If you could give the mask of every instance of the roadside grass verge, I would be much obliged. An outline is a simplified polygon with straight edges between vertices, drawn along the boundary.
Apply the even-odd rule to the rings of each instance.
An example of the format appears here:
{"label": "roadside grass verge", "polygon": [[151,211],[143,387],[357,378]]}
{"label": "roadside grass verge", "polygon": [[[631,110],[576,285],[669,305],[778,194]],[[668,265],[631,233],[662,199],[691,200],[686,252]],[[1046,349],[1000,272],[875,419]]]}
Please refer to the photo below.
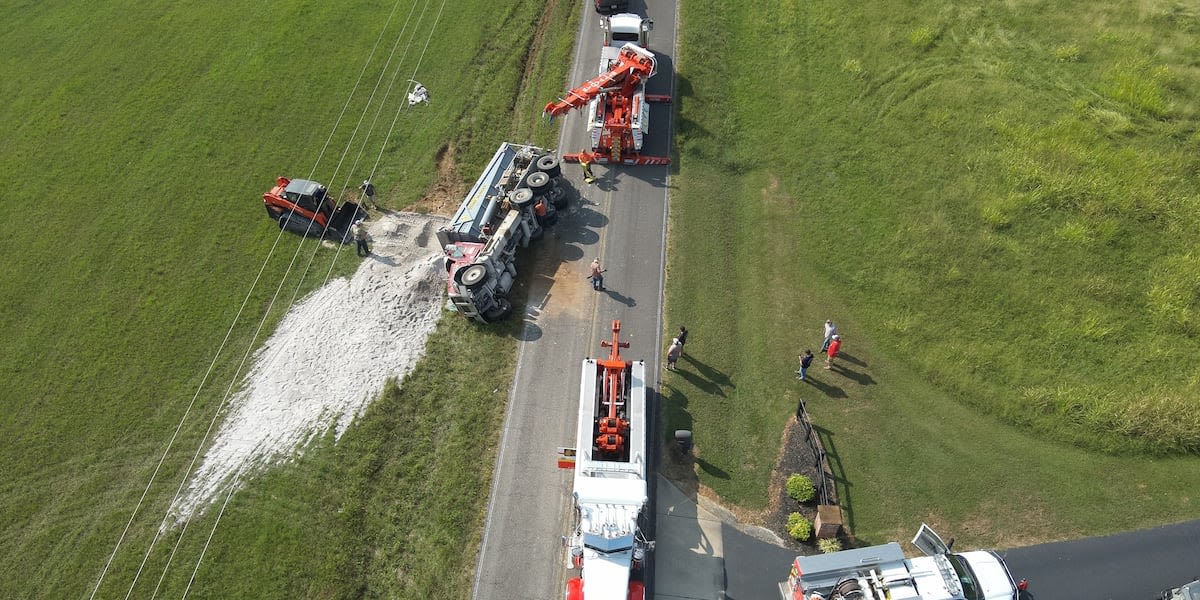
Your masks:
{"label": "roadside grass verge", "polygon": [[[260,267],[262,281],[254,291],[109,574],[97,597],[123,597],[179,480],[262,317],[268,321],[260,342],[285,311],[287,301],[357,267],[350,255],[284,234],[272,259],[262,266],[279,228],[264,217],[260,197],[277,175],[313,177],[339,194],[365,177],[383,147],[375,179],[386,206],[400,209],[419,198],[435,178],[437,150],[455,144],[461,180],[469,181],[503,139],[551,143],[555,130],[514,116],[538,113],[546,95],[525,86],[561,89],[579,16],[569,3],[510,2],[501,7],[478,0],[448,3],[416,77],[432,91],[433,103],[396,113],[435,15],[415,9],[393,63],[399,84],[373,126],[374,105],[354,132],[385,55],[402,30],[409,5],[399,6],[356,93],[348,97],[393,5],[319,5],[305,2],[154,5],[115,1],[81,11],[39,4],[12,8],[0,28],[0,78],[20,84],[0,108],[0,163],[5,165],[7,202],[0,205],[0,240],[8,250],[0,279],[0,432],[6,441],[0,448],[0,598],[87,597]],[[384,394],[395,415],[375,408],[347,433],[348,447],[319,445],[235,496],[195,583],[209,597],[462,597],[492,462],[494,397],[470,392],[488,381],[504,381],[515,341],[498,330],[442,323],[428,361],[439,366],[482,351],[494,357],[486,378],[468,369],[419,367],[414,391]],[[211,510],[187,532],[159,593],[181,593],[214,514]],[[173,538],[158,544],[133,595],[150,594]],[[424,435],[421,440],[397,440],[401,424]],[[385,146],[381,140],[394,116],[397,128]],[[331,137],[329,132],[344,107],[347,115]],[[280,301],[266,308],[280,281]]]}
{"label": "roadside grass verge", "polygon": [[[780,430],[802,396],[832,447],[851,526],[865,541],[897,540],[922,520],[937,522],[968,543],[1008,545],[1154,525],[1195,516],[1194,495],[1188,488],[1200,473],[1199,343],[1195,327],[1200,300],[1194,233],[1200,213],[1195,188],[1200,49],[1195,42],[1193,19],[1178,16],[1169,3],[1117,6],[1060,1],[1020,9],[937,2],[905,7],[748,1],[682,10],[677,191],[673,196],[666,322],[693,330],[684,367],[664,380],[668,430],[694,429],[701,481],[724,499],[753,511],[764,508]],[[835,319],[846,338],[841,370],[825,372],[818,357],[812,386],[794,380],[800,351],[819,348],[824,319]]]}

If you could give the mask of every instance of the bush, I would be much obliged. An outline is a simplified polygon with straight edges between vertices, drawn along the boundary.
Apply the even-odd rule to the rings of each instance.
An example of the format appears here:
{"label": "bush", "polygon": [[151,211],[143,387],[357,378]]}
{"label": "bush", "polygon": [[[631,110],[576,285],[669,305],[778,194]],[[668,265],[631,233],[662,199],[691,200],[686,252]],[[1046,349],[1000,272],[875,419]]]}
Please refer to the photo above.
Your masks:
{"label": "bush", "polygon": [[841,551],[842,547],[840,541],[836,538],[827,538],[818,540],[818,549],[823,553],[832,553]]}
{"label": "bush", "polygon": [[789,496],[798,502],[808,502],[814,499],[816,491],[813,482],[808,476],[800,474],[793,474],[787,479],[786,486]]}
{"label": "bush", "polygon": [[787,528],[788,534],[795,539],[802,542],[810,539],[812,534],[812,524],[801,514],[797,512],[793,512],[788,516]]}

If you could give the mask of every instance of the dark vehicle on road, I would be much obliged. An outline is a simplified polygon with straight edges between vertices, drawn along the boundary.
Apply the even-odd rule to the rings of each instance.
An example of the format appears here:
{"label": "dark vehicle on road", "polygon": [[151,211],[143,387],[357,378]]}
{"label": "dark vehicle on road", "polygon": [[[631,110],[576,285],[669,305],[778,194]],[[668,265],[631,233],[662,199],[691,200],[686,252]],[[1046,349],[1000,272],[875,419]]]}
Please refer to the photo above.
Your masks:
{"label": "dark vehicle on road", "polygon": [[627,10],[629,4],[628,0],[595,0],[595,6],[597,11],[603,14],[611,14],[615,12]]}

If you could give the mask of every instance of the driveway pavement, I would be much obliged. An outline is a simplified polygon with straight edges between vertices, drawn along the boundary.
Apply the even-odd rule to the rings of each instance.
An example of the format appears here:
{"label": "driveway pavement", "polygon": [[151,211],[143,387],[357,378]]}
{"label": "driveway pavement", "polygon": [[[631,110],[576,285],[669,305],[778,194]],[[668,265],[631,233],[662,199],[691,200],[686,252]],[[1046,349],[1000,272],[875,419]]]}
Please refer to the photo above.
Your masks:
{"label": "driveway pavement", "polygon": [[778,598],[777,584],[786,577],[796,553],[771,541],[772,534],[753,528],[740,528],[733,516],[710,500],[685,493],[673,483],[660,476],[657,480],[656,542],[654,580],[654,599],[660,600],[757,600]]}
{"label": "driveway pavement", "polygon": [[1100,537],[1053,543],[1014,549],[1001,553],[1015,578],[1027,578],[1030,583],[1028,593],[1021,600],[1150,600],[1158,597],[1163,590],[1183,584],[1200,575],[1200,519],[1179,524]]}

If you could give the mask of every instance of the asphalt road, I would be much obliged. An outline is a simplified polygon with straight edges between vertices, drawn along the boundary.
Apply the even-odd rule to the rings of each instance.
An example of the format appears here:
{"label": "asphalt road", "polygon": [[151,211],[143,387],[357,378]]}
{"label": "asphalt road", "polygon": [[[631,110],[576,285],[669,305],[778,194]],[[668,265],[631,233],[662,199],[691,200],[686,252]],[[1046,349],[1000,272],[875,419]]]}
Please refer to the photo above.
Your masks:
{"label": "asphalt road", "polygon": [[[569,532],[571,472],[555,467],[556,448],[574,444],[580,359],[604,354],[598,342],[609,338],[609,325],[614,318],[622,321],[622,339],[632,346],[623,353],[627,358],[647,360],[649,386],[657,389],[663,352],[661,334],[669,167],[592,167],[599,180],[592,186],[583,184],[577,165],[564,165],[564,172],[579,192],[553,233],[532,247],[533,260],[521,260],[519,280],[529,297],[515,378],[494,473],[487,522],[478,560],[472,599],[562,598],[567,570],[560,538]],[[1030,580],[1030,590],[1021,600],[1131,600],[1156,598],[1163,589],[1185,583],[1200,574],[1200,520],[1178,525],[1111,536],[1013,549],[1002,553],[1015,577]],[[775,598],[775,584],[787,575],[791,553],[722,524],[723,551],[716,581],[704,583],[715,593],[686,596],[738,599]],[[635,0],[630,9],[655,20],[650,46],[658,58],[658,74],[647,84],[649,93],[673,94],[676,2],[656,2],[650,9]],[[599,18],[586,1],[570,82],[575,86],[596,74],[600,45]],[[666,106],[654,106],[651,115],[651,133],[644,149],[645,154],[670,155],[671,110]],[[587,147],[580,113],[565,117],[559,153],[578,151]],[[586,278],[588,263],[597,255],[607,269],[604,292],[593,292]],[[659,407],[653,388],[648,395],[655,415]]]}
{"label": "asphalt road", "polygon": [[[592,166],[598,180],[592,185],[583,184],[578,165],[564,164],[564,172],[579,192],[553,232],[531,247],[534,259],[521,261],[518,279],[529,295],[516,373],[496,463],[486,525],[478,560],[472,599],[561,598],[565,587],[566,569],[561,537],[570,531],[572,471],[556,468],[556,448],[574,446],[580,360],[605,354],[599,342],[610,338],[610,324],[615,318],[622,322],[622,340],[631,343],[622,356],[648,361],[648,384],[656,389],[660,366],[668,167]],[[648,82],[648,93],[670,94],[673,86],[672,54],[675,36],[674,2],[655,4],[649,15],[655,22],[650,48],[658,55],[658,74]],[[570,81],[576,86],[597,74],[601,40],[598,17],[587,1]],[[670,147],[670,106],[653,106],[650,134],[643,153],[667,155]],[[580,110],[565,117],[559,153],[583,150],[587,144]],[[586,278],[589,262],[599,256],[605,269],[605,292],[594,292]],[[633,1],[629,11],[646,14],[645,4]],[[656,394],[650,389],[651,411],[657,412]]]}
{"label": "asphalt road", "polygon": [[1009,550],[1002,554],[1014,577],[1028,579],[1030,586],[1023,600],[1149,600],[1159,597],[1163,590],[1181,585],[1200,576],[1200,520],[1179,524],[1101,537],[1039,545]]}

